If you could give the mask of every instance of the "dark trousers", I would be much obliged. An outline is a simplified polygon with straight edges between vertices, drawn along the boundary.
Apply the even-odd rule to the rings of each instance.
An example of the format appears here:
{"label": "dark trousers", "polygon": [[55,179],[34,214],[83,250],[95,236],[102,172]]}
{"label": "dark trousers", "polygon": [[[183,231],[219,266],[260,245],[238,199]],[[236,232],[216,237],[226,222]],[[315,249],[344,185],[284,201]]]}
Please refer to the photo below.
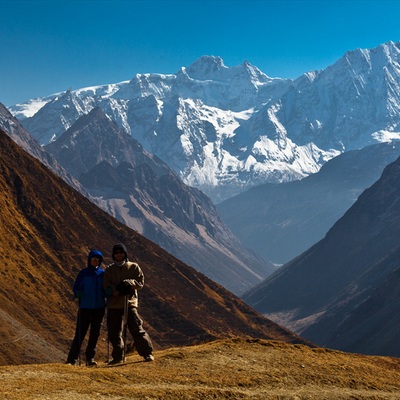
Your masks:
{"label": "dark trousers", "polygon": [[[132,336],[136,350],[137,350],[138,354],[144,357],[152,353],[153,349],[152,343],[149,336],[142,326],[143,321],[141,319],[136,308],[129,306],[127,310],[128,314],[127,323],[127,327]],[[108,311],[107,322],[108,334],[109,340],[113,348],[112,353],[112,358],[115,360],[121,360],[123,357],[124,342],[123,337],[123,321],[124,309],[113,309],[109,308]]]}
{"label": "dark trousers", "polygon": [[105,311],[103,307],[98,309],[79,309],[77,319],[75,335],[68,355],[67,362],[73,362],[78,359],[82,344],[82,343],[90,326],[89,337],[85,353],[86,359],[87,361],[95,357],[96,349],[97,344]]}

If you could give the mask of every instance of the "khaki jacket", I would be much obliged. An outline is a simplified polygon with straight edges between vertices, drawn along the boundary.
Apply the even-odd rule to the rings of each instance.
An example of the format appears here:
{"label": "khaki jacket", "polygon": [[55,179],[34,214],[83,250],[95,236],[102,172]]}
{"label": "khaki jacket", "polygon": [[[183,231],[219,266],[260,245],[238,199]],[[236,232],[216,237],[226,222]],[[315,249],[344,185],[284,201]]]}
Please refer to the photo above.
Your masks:
{"label": "khaki jacket", "polygon": [[[105,271],[104,276],[103,287],[109,297],[108,300],[108,307],[113,309],[124,308],[124,300],[125,296],[120,294],[115,287],[123,281],[131,286],[131,290],[128,299],[130,306],[134,307],[138,307],[138,295],[137,291],[143,288],[144,284],[144,276],[142,271],[138,264],[134,262],[127,261],[123,266],[119,266],[115,263],[111,264]],[[111,297],[109,295],[111,291]]]}

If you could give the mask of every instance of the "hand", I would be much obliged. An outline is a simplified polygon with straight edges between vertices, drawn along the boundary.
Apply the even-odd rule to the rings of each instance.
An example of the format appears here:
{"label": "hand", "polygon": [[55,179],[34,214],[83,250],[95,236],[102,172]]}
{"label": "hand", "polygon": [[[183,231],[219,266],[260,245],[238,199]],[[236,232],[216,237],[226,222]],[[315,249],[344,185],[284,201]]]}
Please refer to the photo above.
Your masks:
{"label": "hand", "polygon": [[111,297],[112,293],[113,292],[111,287],[107,287],[105,291],[105,295],[107,298]]}
{"label": "hand", "polygon": [[122,295],[129,295],[130,293],[130,286],[123,282],[120,282],[116,287],[117,291]]}

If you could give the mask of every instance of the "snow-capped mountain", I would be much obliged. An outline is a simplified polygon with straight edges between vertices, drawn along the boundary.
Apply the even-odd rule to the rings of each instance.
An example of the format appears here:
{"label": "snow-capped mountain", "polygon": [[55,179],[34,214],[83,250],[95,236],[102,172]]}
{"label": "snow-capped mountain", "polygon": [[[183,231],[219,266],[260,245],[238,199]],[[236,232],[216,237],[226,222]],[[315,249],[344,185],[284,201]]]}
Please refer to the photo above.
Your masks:
{"label": "snow-capped mountain", "polygon": [[400,107],[400,43],[388,42],[374,49],[349,51],[334,64],[323,70],[307,73],[295,80],[271,78],[247,62],[235,67],[226,67],[220,57],[203,56],[188,67],[170,75],[154,74],[139,74],[129,81],[65,92],[11,107],[11,111],[42,144],[47,144],[56,139],[80,117],[98,106],[124,129],[142,144],[146,150],[158,156],[172,167],[187,184],[200,188],[216,202],[260,183],[292,181],[317,172],[325,162],[343,152],[399,137]]}

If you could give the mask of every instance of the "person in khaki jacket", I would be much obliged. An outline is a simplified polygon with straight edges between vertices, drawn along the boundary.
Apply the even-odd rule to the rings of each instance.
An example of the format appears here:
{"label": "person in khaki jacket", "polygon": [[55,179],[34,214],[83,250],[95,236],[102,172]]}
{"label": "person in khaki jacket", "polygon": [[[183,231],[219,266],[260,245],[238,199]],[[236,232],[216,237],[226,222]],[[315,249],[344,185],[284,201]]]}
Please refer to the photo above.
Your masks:
{"label": "person in khaki jacket", "polygon": [[142,325],[143,322],[138,313],[138,292],[144,285],[144,276],[140,266],[136,263],[129,261],[126,247],[120,243],[113,246],[112,253],[112,257],[114,261],[105,271],[103,284],[108,300],[107,325],[109,340],[112,346],[112,359],[108,364],[117,364],[124,361],[126,344],[123,337],[124,323],[124,314],[126,314],[126,324],[132,336],[138,354],[143,357],[145,361],[154,361],[152,341]]}

